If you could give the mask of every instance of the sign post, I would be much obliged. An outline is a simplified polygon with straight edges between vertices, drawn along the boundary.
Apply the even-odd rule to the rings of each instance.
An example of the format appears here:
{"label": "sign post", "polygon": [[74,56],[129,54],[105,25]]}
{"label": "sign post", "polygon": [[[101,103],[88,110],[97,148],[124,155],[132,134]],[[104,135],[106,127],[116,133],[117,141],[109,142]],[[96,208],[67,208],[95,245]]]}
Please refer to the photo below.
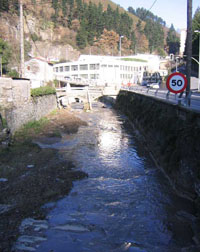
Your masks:
{"label": "sign post", "polygon": [[170,92],[177,94],[177,93],[181,93],[186,89],[187,85],[187,81],[186,77],[182,73],[176,72],[174,73],[172,73],[168,78],[166,84],[167,87]]}

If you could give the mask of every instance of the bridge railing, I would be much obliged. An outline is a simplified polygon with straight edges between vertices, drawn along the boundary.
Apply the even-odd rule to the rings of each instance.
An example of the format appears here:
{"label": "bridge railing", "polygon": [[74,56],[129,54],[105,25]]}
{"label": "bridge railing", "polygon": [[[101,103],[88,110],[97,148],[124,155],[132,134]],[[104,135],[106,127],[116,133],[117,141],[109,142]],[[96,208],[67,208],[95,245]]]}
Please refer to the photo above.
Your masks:
{"label": "bridge railing", "polygon": [[200,111],[200,94],[194,91],[191,91],[188,98],[189,98],[189,102],[186,101],[186,94],[184,91],[180,97],[180,94],[176,94],[172,93],[167,90],[159,89],[154,89],[141,86],[133,86],[131,87],[124,87],[120,89],[122,90],[126,90],[132,92],[138,93],[146,96],[150,96],[155,98],[158,99],[163,100],[169,103],[176,104],[180,106],[188,108],[193,110]]}

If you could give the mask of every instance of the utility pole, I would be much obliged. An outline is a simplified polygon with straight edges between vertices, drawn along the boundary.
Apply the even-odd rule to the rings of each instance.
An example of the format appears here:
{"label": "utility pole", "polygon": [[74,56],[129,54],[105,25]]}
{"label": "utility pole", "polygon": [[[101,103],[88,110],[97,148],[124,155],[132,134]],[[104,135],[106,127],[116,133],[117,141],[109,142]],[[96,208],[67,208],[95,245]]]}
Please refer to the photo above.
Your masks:
{"label": "utility pole", "polygon": [[124,36],[122,35],[120,36],[119,47],[119,55],[121,58],[121,41],[123,37],[124,39]]}
{"label": "utility pole", "polygon": [[21,68],[20,66],[20,75],[23,79],[24,75],[24,30],[23,15],[23,0],[19,0],[20,2],[20,59],[21,59],[20,64]]}
{"label": "utility pole", "polygon": [[186,46],[187,51],[186,56],[187,54],[186,65],[186,70],[187,80],[186,97],[186,101],[187,105],[190,105],[190,86],[191,72],[191,68],[192,50],[192,0],[187,0],[187,37]]}
{"label": "utility pole", "polygon": [[1,78],[3,73],[2,70],[2,64],[3,58],[2,60],[3,55],[4,54],[0,53],[0,74],[1,72],[0,76]]}

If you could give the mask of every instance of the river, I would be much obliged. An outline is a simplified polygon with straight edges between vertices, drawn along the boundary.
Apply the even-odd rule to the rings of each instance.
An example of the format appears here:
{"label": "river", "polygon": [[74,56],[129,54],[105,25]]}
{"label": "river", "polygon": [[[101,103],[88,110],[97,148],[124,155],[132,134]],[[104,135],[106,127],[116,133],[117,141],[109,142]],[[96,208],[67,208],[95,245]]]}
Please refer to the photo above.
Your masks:
{"label": "river", "polygon": [[51,147],[59,149],[64,157],[72,159],[78,169],[82,170],[88,174],[88,178],[75,182],[73,189],[70,194],[57,202],[51,203],[45,206],[49,211],[47,216],[48,228],[45,232],[45,240],[37,247],[36,252],[84,252],[88,251],[95,252],[125,251],[138,252],[171,252],[180,251],[191,244],[193,234],[187,221],[188,217],[193,211],[192,205],[188,200],[178,197],[171,188],[168,182],[156,166],[151,157],[138,132],[133,129],[126,118],[109,107],[103,108],[102,103],[97,103],[92,112],[86,113],[76,109],[83,120],[87,120],[88,126],[79,127],[78,134],[64,135],[61,142],[49,146],[40,144],[43,148]]}

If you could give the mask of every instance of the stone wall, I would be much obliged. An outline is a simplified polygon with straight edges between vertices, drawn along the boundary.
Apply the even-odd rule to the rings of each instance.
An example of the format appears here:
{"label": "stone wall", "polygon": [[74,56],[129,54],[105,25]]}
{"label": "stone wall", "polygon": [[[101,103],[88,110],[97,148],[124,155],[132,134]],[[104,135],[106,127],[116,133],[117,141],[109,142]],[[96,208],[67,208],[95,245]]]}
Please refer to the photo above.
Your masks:
{"label": "stone wall", "polygon": [[28,80],[14,80],[10,78],[0,78],[0,107],[7,107],[18,106],[30,100],[31,96],[30,95],[31,90],[30,85],[30,81]]}
{"label": "stone wall", "polygon": [[56,97],[55,95],[48,95],[39,97],[35,98],[32,98],[27,102],[18,106],[13,107],[6,110],[6,119],[8,127],[11,131],[12,133],[14,132],[29,121],[38,120],[43,117],[50,113],[53,110],[57,108],[57,104]]}
{"label": "stone wall", "polygon": [[13,133],[22,126],[28,122],[34,120],[38,120],[42,117],[45,116],[53,110],[57,108],[56,95],[49,95],[38,97],[31,98],[30,81],[26,80],[13,80],[9,78],[0,78],[0,113],[5,120],[6,118],[7,126],[12,133]]}

